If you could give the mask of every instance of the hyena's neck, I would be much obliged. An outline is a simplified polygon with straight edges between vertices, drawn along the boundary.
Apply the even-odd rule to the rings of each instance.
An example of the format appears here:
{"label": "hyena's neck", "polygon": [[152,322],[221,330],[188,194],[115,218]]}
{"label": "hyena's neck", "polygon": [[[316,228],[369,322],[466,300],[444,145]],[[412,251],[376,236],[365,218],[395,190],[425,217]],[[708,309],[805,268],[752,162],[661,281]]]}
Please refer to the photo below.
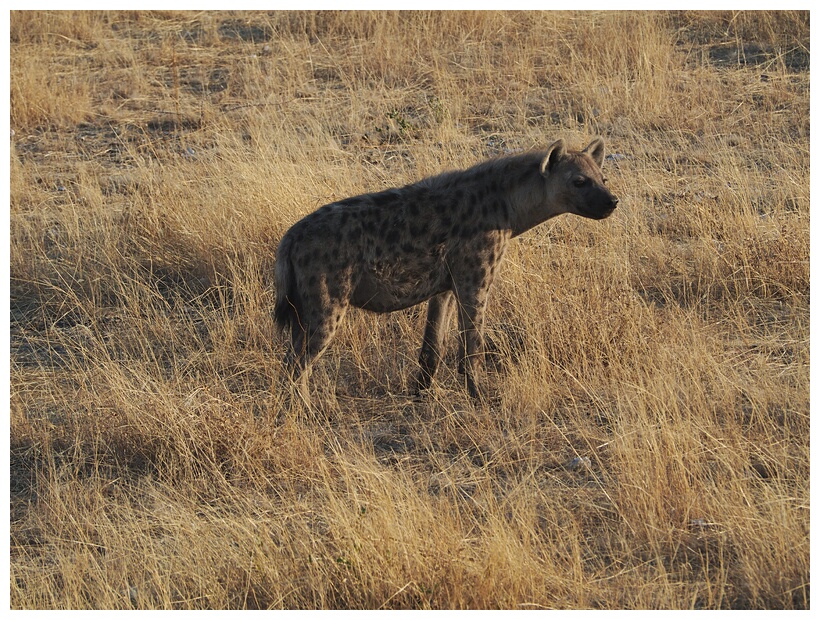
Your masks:
{"label": "hyena's neck", "polygon": [[545,196],[544,180],[540,170],[541,156],[521,170],[516,182],[510,186],[508,195],[510,228],[513,236],[517,236],[553,217],[563,212],[555,206],[554,202]]}
{"label": "hyena's neck", "polygon": [[540,172],[540,165],[546,153],[530,152],[486,161],[466,171],[460,178],[467,193],[477,196],[483,213],[487,213],[492,220],[485,223],[491,226],[511,231],[513,236],[518,235],[542,222],[553,214],[543,213],[543,178]]}
{"label": "hyena's neck", "polygon": [[529,152],[524,154],[487,161],[463,172],[446,173],[421,182],[424,186],[444,188],[454,196],[464,218],[480,216],[488,227],[511,231],[513,236],[519,235],[527,230],[560,213],[558,209],[551,209],[544,196],[544,180],[539,168],[546,153]]}

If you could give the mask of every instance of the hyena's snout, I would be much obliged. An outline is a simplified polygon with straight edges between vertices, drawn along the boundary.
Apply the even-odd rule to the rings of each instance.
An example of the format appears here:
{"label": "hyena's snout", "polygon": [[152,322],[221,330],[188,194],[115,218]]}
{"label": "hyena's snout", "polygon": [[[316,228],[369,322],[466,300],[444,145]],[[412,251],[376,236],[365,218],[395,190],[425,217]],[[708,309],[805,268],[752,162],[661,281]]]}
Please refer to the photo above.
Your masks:
{"label": "hyena's snout", "polygon": [[604,219],[608,217],[613,213],[617,206],[619,201],[618,197],[613,194],[605,188],[602,187],[595,197],[588,204],[587,213],[581,213],[595,219]]}
{"label": "hyena's snout", "polygon": [[619,201],[618,197],[607,191],[608,194],[607,201],[605,201],[605,205],[604,210],[605,213],[604,217],[606,217],[612,213],[616,208]]}

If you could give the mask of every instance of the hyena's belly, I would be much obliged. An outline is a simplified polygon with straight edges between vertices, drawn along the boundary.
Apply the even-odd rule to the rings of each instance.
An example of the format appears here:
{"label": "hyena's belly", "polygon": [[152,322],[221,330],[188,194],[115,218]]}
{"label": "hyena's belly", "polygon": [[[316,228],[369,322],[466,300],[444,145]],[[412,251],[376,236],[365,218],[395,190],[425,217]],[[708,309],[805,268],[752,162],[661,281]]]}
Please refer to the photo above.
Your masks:
{"label": "hyena's belly", "polygon": [[392,260],[373,261],[365,266],[351,295],[350,303],[355,306],[376,312],[390,312],[416,305],[449,288],[450,280],[443,260],[440,256],[425,255],[413,257],[416,259],[407,261],[407,257],[396,257]]}

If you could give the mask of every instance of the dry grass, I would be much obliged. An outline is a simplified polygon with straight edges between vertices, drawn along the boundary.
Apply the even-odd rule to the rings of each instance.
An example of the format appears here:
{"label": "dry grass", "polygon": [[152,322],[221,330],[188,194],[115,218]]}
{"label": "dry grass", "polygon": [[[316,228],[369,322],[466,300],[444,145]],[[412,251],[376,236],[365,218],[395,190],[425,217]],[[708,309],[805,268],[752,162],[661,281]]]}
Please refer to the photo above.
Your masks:
{"label": "dry grass", "polygon": [[[10,592],[12,608],[806,608],[809,603],[809,13],[63,13],[11,13],[11,521]],[[416,309],[382,317],[354,311],[314,373],[312,410],[289,408],[274,386],[285,344],[271,321],[273,253],[279,238],[300,216],[333,199],[403,183],[504,152],[542,146],[560,135],[579,145],[598,133],[608,140],[607,175],[622,204],[613,218],[599,223],[564,216],[526,234],[509,251],[489,307],[491,405],[474,408],[453,375],[453,353],[426,403],[406,401],[424,316]]]}

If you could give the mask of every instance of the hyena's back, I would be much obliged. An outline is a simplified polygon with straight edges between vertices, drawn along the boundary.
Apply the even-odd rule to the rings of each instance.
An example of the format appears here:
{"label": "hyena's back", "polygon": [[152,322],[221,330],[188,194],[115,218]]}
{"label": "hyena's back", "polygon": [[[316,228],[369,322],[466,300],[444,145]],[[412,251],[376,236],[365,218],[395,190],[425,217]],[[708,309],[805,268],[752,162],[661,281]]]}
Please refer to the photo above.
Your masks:
{"label": "hyena's back", "polygon": [[350,305],[377,312],[390,312],[418,304],[451,287],[451,276],[447,259],[448,251],[455,251],[452,235],[456,217],[450,213],[456,205],[456,197],[416,184],[411,186],[358,196],[324,206],[296,223],[283,238],[277,254],[277,283],[278,297],[275,315],[282,326],[293,320],[292,311],[304,313],[307,307],[318,303],[322,306]]}

